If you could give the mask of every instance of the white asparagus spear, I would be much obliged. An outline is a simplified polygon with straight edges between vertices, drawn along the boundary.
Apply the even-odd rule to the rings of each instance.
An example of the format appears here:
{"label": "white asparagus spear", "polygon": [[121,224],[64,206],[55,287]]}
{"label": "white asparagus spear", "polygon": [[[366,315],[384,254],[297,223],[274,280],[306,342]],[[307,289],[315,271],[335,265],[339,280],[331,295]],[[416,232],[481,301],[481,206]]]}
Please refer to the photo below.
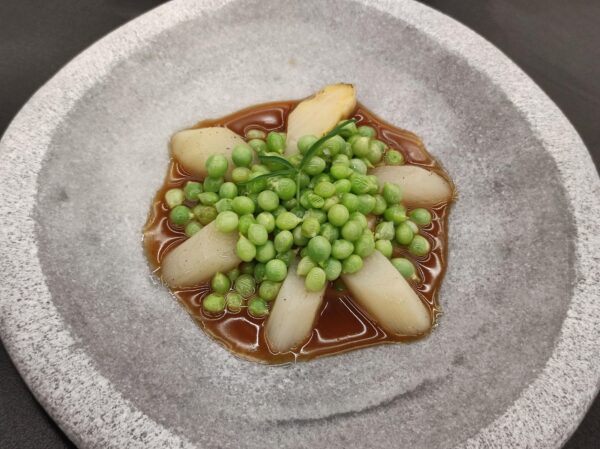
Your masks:
{"label": "white asparagus spear", "polygon": [[228,176],[233,168],[233,164],[231,160],[231,154],[232,150],[237,144],[244,143],[243,138],[229,129],[220,127],[208,127],[210,128],[190,129],[181,131],[176,133],[171,140],[171,149],[173,157],[191,174],[198,177],[203,178],[207,175],[205,167],[206,160],[213,154],[221,154],[227,157],[229,163]]}
{"label": "white asparagus spear", "polygon": [[344,282],[353,295],[354,300],[384,329],[392,334],[408,336],[423,334],[431,328],[432,320],[428,310],[414,290],[385,256],[376,250],[372,255],[365,259],[363,268],[356,273],[342,276]]}
{"label": "white asparagus spear", "polygon": [[278,294],[266,324],[266,340],[271,350],[276,353],[286,352],[298,346],[308,338],[313,328],[325,294],[325,288],[319,292],[310,292],[305,289],[304,279],[296,274],[296,266],[292,266]]}
{"label": "white asparagus spear", "polygon": [[312,97],[299,103],[294,110],[290,113],[288,118],[286,146],[286,155],[291,155],[297,153],[297,142],[303,135],[313,135],[321,137],[336,126],[339,121],[349,116],[356,106],[355,88],[350,84],[336,84],[327,86]]}
{"label": "white asparagus spear", "polygon": [[195,285],[207,280],[216,273],[228,271],[238,265],[241,261],[235,252],[235,248],[238,237],[237,232],[223,233],[217,230],[213,221],[167,254],[162,263],[161,270],[162,279],[171,287],[185,287]]}
{"label": "white asparagus spear", "polygon": [[378,177],[380,183],[389,182],[398,184],[401,188],[402,192],[402,200],[404,204],[408,206],[429,207],[441,203],[450,201],[452,197],[453,191],[452,187],[447,180],[434,172],[418,166],[410,165],[404,165],[402,166],[381,166],[373,169],[368,173]]}

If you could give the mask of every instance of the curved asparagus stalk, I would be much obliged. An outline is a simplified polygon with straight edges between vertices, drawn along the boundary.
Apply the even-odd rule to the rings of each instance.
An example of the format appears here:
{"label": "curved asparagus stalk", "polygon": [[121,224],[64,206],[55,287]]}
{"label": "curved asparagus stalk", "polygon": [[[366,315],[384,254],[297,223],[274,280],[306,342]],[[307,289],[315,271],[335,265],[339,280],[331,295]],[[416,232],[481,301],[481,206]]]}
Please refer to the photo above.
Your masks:
{"label": "curved asparagus stalk", "polygon": [[233,168],[233,164],[231,160],[231,153],[234,146],[244,142],[243,138],[229,129],[220,127],[205,128],[184,130],[177,133],[171,138],[171,149],[173,157],[177,159],[186,170],[193,175],[203,178],[207,175],[205,167],[206,160],[213,154],[221,154],[227,157],[229,164],[229,169],[226,176],[229,176]]}
{"label": "curved asparagus stalk", "polygon": [[325,294],[325,288],[319,292],[310,292],[306,291],[303,278],[296,274],[296,266],[292,266],[279,292],[267,322],[265,332],[267,342],[271,350],[276,353],[283,353],[297,347],[308,338],[313,328]]}
{"label": "curved asparagus stalk", "polygon": [[238,236],[236,232],[224,233],[218,231],[213,221],[166,255],[162,263],[161,274],[164,281],[171,287],[185,287],[195,285],[207,280],[216,273],[228,271],[238,265],[241,261],[235,252],[235,248]]}
{"label": "curved asparagus stalk", "polygon": [[353,297],[368,314],[384,329],[392,334],[406,336],[419,335],[425,333],[431,328],[432,320],[428,310],[414,290],[394,267],[388,259],[376,250],[372,255],[365,259],[363,268],[356,273],[349,275],[343,275],[343,281],[352,293]]}
{"label": "curved asparagus stalk", "polygon": [[402,193],[402,202],[408,206],[430,207],[441,203],[450,201],[453,194],[453,189],[450,183],[441,176],[434,172],[418,166],[410,165],[402,166],[382,166],[371,169],[370,174],[377,176],[380,183],[389,182],[396,183],[401,187]]}
{"label": "curved asparagus stalk", "polygon": [[356,107],[355,88],[350,84],[336,84],[327,86],[312,97],[299,103],[288,116],[286,156],[297,153],[297,140],[304,135],[313,135],[321,137],[333,128],[341,120],[348,117]]}

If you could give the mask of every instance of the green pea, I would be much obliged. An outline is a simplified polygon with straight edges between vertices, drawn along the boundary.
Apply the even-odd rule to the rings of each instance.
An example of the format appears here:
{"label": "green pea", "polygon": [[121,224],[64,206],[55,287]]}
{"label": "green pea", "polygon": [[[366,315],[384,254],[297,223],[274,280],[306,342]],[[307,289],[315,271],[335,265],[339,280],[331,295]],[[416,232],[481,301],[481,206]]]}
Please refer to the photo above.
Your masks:
{"label": "green pea", "polygon": [[[357,127],[355,123],[353,122],[349,122],[351,123],[346,124],[341,130],[339,135],[346,139],[353,135],[358,133]],[[339,125],[345,121],[344,119],[337,124]]]}
{"label": "green pea", "polygon": [[180,226],[184,226],[188,224],[192,220],[193,216],[192,212],[190,210],[187,206],[181,205],[177,205],[170,211],[169,216],[169,220],[172,224]]}
{"label": "green pea", "polygon": [[367,137],[372,138],[376,136],[376,132],[374,128],[370,126],[364,125],[358,127],[357,131],[359,135]]}
{"label": "green pea", "polygon": [[371,213],[374,208],[376,204],[376,199],[372,196],[367,194],[363,194],[358,196],[359,200],[359,205],[357,211],[365,215]]}
{"label": "green pea", "polygon": [[402,196],[400,187],[396,184],[385,182],[383,188],[383,196],[389,206],[390,205],[398,204],[402,200]]}
{"label": "green pea", "polygon": [[245,196],[236,196],[232,201],[232,207],[233,211],[240,215],[250,214],[254,212],[255,208],[254,202],[249,198]]}
{"label": "green pea", "polygon": [[187,201],[194,201],[194,202],[198,200],[198,195],[203,192],[203,188],[201,183],[193,181],[188,181],[184,188],[184,196]]}
{"label": "green pea", "polygon": [[351,188],[351,182],[347,179],[341,179],[336,181],[335,180],[336,193],[339,195],[345,194],[350,192]]}
{"label": "green pea", "polygon": [[228,272],[227,275],[227,276],[232,283],[240,276],[241,272],[241,270],[240,269],[236,267]]}
{"label": "green pea", "polygon": [[285,207],[284,207],[280,205],[280,206],[273,211],[272,210],[272,214],[276,220],[278,216],[287,211],[286,210]]}
{"label": "green pea", "polygon": [[293,199],[283,201],[282,204],[287,210],[290,210],[296,208],[299,204],[298,200],[295,198],[291,198]]}
{"label": "green pea", "polygon": [[409,245],[413,239],[414,233],[410,226],[405,223],[398,224],[395,235],[397,242],[402,245]]}
{"label": "green pea", "polygon": [[[220,189],[220,188],[224,182],[224,178],[222,177],[210,177],[210,176],[206,178],[205,179],[203,184],[204,192],[211,192],[218,193]],[[201,193],[199,196],[202,195]]]}
{"label": "green pea", "polygon": [[247,142],[250,147],[258,154],[263,153],[267,150],[267,146],[264,140],[260,139],[252,139]]}
{"label": "green pea", "polygon": [[252,162],[253,158],[253,153],[252,149],[249,145],[245,144],[238,144],[233,148],[232,153],[232,159],[234,164],[238,167],[249,167]]}
{"label": "green pea", "polygon": [[385,149],[385,145],[382,141],[374,140],[370,143],[368,152],[366,156],[370,163],[374,164],[378,164],[382,160]]}
{"label": "green pea", "polygon": [[300,197],[300,204],[302,207],[307,209],[311,207],[309,202],[308,195],[314,192],[311,191],[313,190],[306,189],[301,192]]}
{"label": "green pea", "polygon": [[277,252],[282,253],[287,251],[291,249],[293,245],[294,241],[292,233],[288,230],[284,230],[275,235],[274,241],[274,245]]}
{"label": "green pea", "polygon": [[299,167],[302,161],[303,157],[300,153],[297,153],[287,157],[288,161],[295,167]]}
{"label": "green pea", "polygon": [[265,279],[266,267],[265,263],[260,262],[255,264],[254,271],[253,275],[256,282],[259,283],[263,281]]}
{"label": "green pea", "polygon": [[315,194],[316,194],[323,198],[328,198],[332,196],[336,193],[336,189],[333,183],[325,181],[326,182],[320,182],[315,186],[314,190]]}
{"label": "green pea", "polygon": [[320,196],[314,193],[310,192],[307,195],[307,199],[308,205],[312,208],[319,209],[323,207],[325,202],[325,200]]}
{"label": "green pea", "polygon": [[385,256],[385,257],[389,258],[392,256],[393,252],[393,246],[391,241],[389,240],[378,240],[376,241],[375,242],[375,249]]}
{"label": "green pea", "polygon": [[281,260],[289,267],[292,262],[295,258],[295,254],[293,251],[289,250],[288,251],[281,253],[277,254],[276,257],[277,259]]}
{"label": "green pea", "polygon": [[321,147],[321,150],[324,155],[328,157],[332,157],[336,155],[344,148],[346,143],[344,139],[341,136],[337,135],[332,137],[325,141]]}
{"label": "green pea", "polygon": [[308,150],[318,139],[316,136],[312,135],[305,135],[300,138],[297,143],[298,151],[302,154],[306,153]]}
{"label": "green pea", "polygon": [[263,245],[267,242],[268,238],[268,233],[266,229],[263,225],[256,223],[249,226],[247,234],[249,239],[253,244],[258,246]]}
{"label": "green pea", "polygon": [[272,131],[267,136],[266,140],[267,150],[271,152],[279,153],[283,153],[285,146],[285,139],[280,133]]}
{"label": "green pea", "polygon": [[350,219],[359,223],[364,230],[368,227],[368,221],[365,215],[357,211],[350,213]]}
{"label": "green pea", "polygon": [[250,169],[246,167],[237,167],[235,168],[234,168],[231,174],[232,179],[234,183],[238,184],[243,183],[248,181],[251,173]]}
{"label": "green pea", "polygon": [[195,221],[190,221],[185,227],[185,231],[184,231],[186,236],[191,237],[201,230],[203,227],[199,222]]}
{"label": "green pea", "polygon": [[333,281],[337,279],[341,275],[342,269],[342,264],[340,261],[333,258],[329,258],[325,263],[323,267],[326,277],[327,281]]}
{"label": "green pea", "polygon": [[310,183],[310,177],[307,173],[301,172],[298,174],[296,179],[298,184],[298,188],[303,188],[307,187]]}
{"label": "green pea", "polygon": [[275,228],[275,217],[269,212],[262,212],[256,216],[256,222],[264,227],[268,233],[272,232]]}
{"label": "green pea", "polygon": [[366,175],[367,173],[368,168],[364,161],[360,159],[354,158],[350,160],[350,168],[355,172],[362,175]]}
{"label": "green pea", "polygon": [[[336,204],[329,209],[327,217],[330,223],[335,226],[340,227],[344,225],[348,221],[350,214],[347,206],[343,204]],[[344,203],[344,199],[342,199],[342,203]],[[351,195],[350,193],[346,195]]]}
{"label": "green pea", "polygon": [[324,288],[327,281],[326,274],[322,268],[318,267],[313,267],[307,274],[305,280],[305,287],[307,291],[315,292],[319,292]]}
{"label": "green pea", "polygon": [[363,230],[363,226],[358,221],[351,220],[343,225],[341,232],[343,238],[348,241],[353,242],[357,240],[361,235]]}
{"label": "green pea", "polygon": [[372,186],[371,182],[367,176],[354,173],[350,178],[351,184],[351,192],[357,195],[365,194],[369,192]]}
{"label": "green pea", "polygon": [[225,233],[233,232],[238,229],[239,220],[238,215],[231,211],[226,211],[220,213],[216,218],[215,224],[218,231]]}
{"label": "green pea", "polygon": [[264,139],[266,138],[266,134],[263,130],[257,129],[251,129],[246,132],[246,138],[250,140],[253,139]]}
{"label": "green pea", "polygon": [[368,193],[373,194],[375,194],[380,191],[379,179],[374,175],[367,175],[367,177],[370,183],[370,188]]}
{"label": "green pea", "polygon": [[347,139],[347,143],[351,145],[358,139],[364,136],[362,136],[358,133],[351,136]]}
{"label": "green pea", "polygon": [[404,206],[397,204],[390,206],[385,210],[384,215],[385,220],[394,222],[397,225],[407,220],[406,212],[406,208]]}
{"label": "green pea", "polygon": [[211,281],[211,287],[214,292],[222,294],[226,293],[231,288],[231,282],[227,276],[223,273],[217,272],[213,277]]}
{"label": "green pea", "polygon": [[[243,274],[238,277],[234,283],[234,288],[239,294],[245,298],[247,298],[254,294],[256,287],[256,283],[253,275],[249,274]],[[252,265],[252,270],[254,270],[254,265]]]}
{"label": "green pea", "polygon": [[395,230],[393,222],[384,221],[376,225],[375,232],[375,238],[385,240],[392,240],[395,236]]}
{"label": "green pea", "polygon": [[225,298],[222,294],[212,293],[203,299],[202,304],[203,309],[206,313],[213,314],[218,314],[223,312],[225,308]]}
{"label": "green pea", "polygon": [[243,274],[253,274],[254,270],[255,263],[253,262],[243,262],[239,265],[240,273]]}
{"label": "green pea", "polygon": [[[268,180],[263,178],[262,179],[258,179],[245,185],[245,188],[248,194],[257,194],[268,188]],[[249,177],[249,182],[263,175],[259,172],[252,172]]]}
{"label": "green pea", "polygon": [[348,258],[354,251],[354,245],[350,242],[346,240],[335,240],[332,245],[332,255],[335,259],[342,260]]}
{"label": "green pea", "polygon": [[313,156],[304,167],[303,171],[310,176],[314,176],[322,172],[326,167],[326,163],[324,159],[318,156]]}
{"label": "green pea", "polygon": [[258,198],[258,203],[259,207],[266,211],[272,211],[276,209],[279,205],[279,198],[278,194],[270,190],[266,190],[259,193]]}
{"label": "green pea", "polygon": [[316,236],[320,230],[320,224],[317,219],[313,217],[308,217],[310,218],[305,219],[301,226],[301,231],[303,236],[307,238],[311,238]]}
{"label": "green pea", "polygon": [[324,224],[327,220],[327,213],[319,209],[310,209],[305,213],[304,217],[305,219],[310,217],[314,217],[318,220],[320,224]]}
{"label": "green pea", "polygon": [[287,265],[282,260],[276,259],[272,259],[266,263],[266,278],[271,281],[276,282],[282,282],[286,278],[287,274]]}
{"label": "green pea", "polygon": [[291,212],[285,211],[280,214],[276,219],[276,227],[281,230],[291,230],[295,228],[302,220]]}
{"label": "green pea", "polygon": [[228,168],[228,162],[225,156],[218,154],[212,154],[207,160],[205,164],[207,172],[209,177],[218,178],[224,176]]}
{"label": "green pea", "polygon": [[351,166],[350,165],[350,160],[348,156],[340,153],[333,158],[332,163],[332,167],[333,169],[333,165],[339,165],[347,167]]}
{"label": "green pea", "polygon": [[277,296],[282,284],[278,282],[274,282],[266,280],[261,283],[258,293],[260,297],[267,301],[273,301]]}
{"label": "green pea", "polygon": [[352,193],[344,193],[342,196],[342,205],[346,207],[349,212],[352,212],[357,211],[360,203],[358,196]]}
{"label": "green pea", "polygon": [[226,294],[226,302],[227,308],[230,312],[234,313],[238,313],[241,309],[244,303],[243,297],[237,292],[232,291]]}
{"label": "green pea", "polygon": [[236,197],[238,194],[238,189],[236,185],[232,182],[226,182],[221,185],[221,186],[219,190],[219,196],[222,198],[232,199]]}
{"label": "green pea", "polygon": [[317,266],[315,262],[308,256],[304,256],[299,262],[296,271],[299,276],[306,276],[311,269]]}
{"label": "green pea", "polygon": [[301,226],[297,226],[292,232],[293,237],[294,241],[294,244],[299,247],[303,247],[307,245],[309,240],[309,238],[308,238],[303,235],[302,228]]}
{"label": "green pea", "polygon": [[321,226],[320,232],[320,236],[321,235],[327,239],[330,243],[332,243],[339,238],[339,231],[337,227],[330,223],[326,223]]}
{"label": "green pea", "polygon": [[296,182],[289,178],[279,178],[274,184],[274,190],[281,200],[290,200],[295,197],[296,191]]}
{"label": "green pea", "polygon": [[412,230],[414,234],[418,234],[419,233],[419,229],[417,225],[417,224],[410,220],[405,221],[405,222]]}
{"label": "green pea", "polygon": [[416,268],[414,264],[409,260],[405,258],[392,258],[391,262],[404,278],[414,280],[418,279]]}
{"label": "green pea", "polygon": [[165,201],[169,209],[172,209],[180,205],[182,205],[185,199],[185,195],[183,190],[178,188],[168,190],[165,194]]}
{"label": "green pea", "polygon": [[415,256],[425,256],[430,252],[431,248],[429,241],[424,237],[420,235],[415,235],[409,245],[408,249],[409,253],[413,254]]}
{"label": "green pea", "polygon": [[352,150],[355,156],[357,156],[361,158],[366,157],[369,151],[370,139],[371,138],[362,136],[353,141],[352,146]]}
{"label": "green pea", "polygon": [[265,263],[272,259],[276,257],[276,253],[273,242],[269,239],[264,245],[258,246],[255,258],[260,262]]}
{"label": "green pea", "polygon": [[232,209],[232,200],[227,198],[222,198],[216,203],[214,207],[215,207],[218,213],[220,213],[226,211],[231,211]]}
{"label": "green pea", "polygon": [[316,236],[311,238],[307,246],[308,250],[308,254],[312,260],[318,263],[326,260],[330,257],[331,253],[331,244],[325,237],[321,236]]}
{"label": "green pea", "polygon": [[349,177],[353,172],[353,171],[350,167],[346,166],[337,163],[333,165],[332,166],[330,172],[333,178],[337,180],[345,179]]}
{"label": "green pea", "polygon": [[250,262],[255,258],[256,254],[256,248],[254,244],[247,239],[244,235],[240,235],[240,236],[236,245],[236,253],[242,261]]}
{"label": "green pea", "polygon": [[242,215],[239,219],[238,228],[239,232],[245,235],[247,235],[250,225],[255,224],[256,220],[252,214],[244,214],[246,215]]}
{"label": "green pea", "polygon": [[346,145],[343,147],[338,156],[341,155],[345,156],[349,158],[353,156],[351,143],[347,142],[346,141]]}
{"label": "green pea", "polygon": [[340,203],[341,199],[336,195],[326,199],[322,208],[323,211],[327,212],[334,206]]}
{"label": "green pea", "polygon": [[211,192],[205,191],[207,192],[200,193],[198,196],[198,200],[199,198],[201,204],[208,206],[214,206],[219,200],[219,196],[217,193]]}
{"label": "green pea", "polygon": [[420,226],[426,226],[430,224],[432,220],[432,216],[429,210],[422,208],[417,208],[413,210],[409,213],[410,219],[415,223]]}
{"label": "green pea", "polygon": [[347,258],[342,261],[342,272],[348,274],[352,274],[358,272],[363,266],[363,261],[361,257],[355,254],[353,254]]}
{"label": "green pea", "polygon": [[265,300],[259,297],[254,297],[248,301],[248,311],[250,315],[257,318],[261,318],[269,314],[269,312],[267,304]]}
{"label": "green pea", "polygon": [[379,194],[375,194],[377,195],[374,195],[375,201],[375,205],[371,213],[375,215],[382,215],[387,207],[387,204],[383,196]]}
{"label": "green pea", "polygon": [[373,253],[375,249],[375,242],[372,233],[363,233],[355,243],[355,254],[363,258],[367,257]]}
{"label": "green pea", "polygon": [[395,150],[389,150],[385,153],[384,157],[384,161],[386,165],[403,165],[405,161],[404,160],[404,156],[399,151]]}

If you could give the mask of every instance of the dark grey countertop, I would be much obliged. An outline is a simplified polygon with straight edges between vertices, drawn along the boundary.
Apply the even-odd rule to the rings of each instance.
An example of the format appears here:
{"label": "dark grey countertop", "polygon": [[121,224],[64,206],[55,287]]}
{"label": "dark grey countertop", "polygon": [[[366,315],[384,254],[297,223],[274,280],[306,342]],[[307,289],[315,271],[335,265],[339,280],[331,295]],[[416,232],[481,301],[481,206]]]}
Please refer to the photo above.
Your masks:
{"label": "dark grey countertop", "polygon": [[[455,18],[481,34],[503,51],[537,82],[565,113],[585,141],[597,166],[600,162],[600,21],[600,2],[593,0],[428,0],[423,2]],[[155,0],[1,0],[0,5],[0,134],[7,127],[10,121],[30,95],[76,54],[113,29],[162,2]],[[69,448],[74,447],[37,403],[12,364],[4,349],[0,344],[0,448]],[[570,449],[581,448],[597,448],[600,440],[600,398],[596,400],[582,424],[565,447]]]}

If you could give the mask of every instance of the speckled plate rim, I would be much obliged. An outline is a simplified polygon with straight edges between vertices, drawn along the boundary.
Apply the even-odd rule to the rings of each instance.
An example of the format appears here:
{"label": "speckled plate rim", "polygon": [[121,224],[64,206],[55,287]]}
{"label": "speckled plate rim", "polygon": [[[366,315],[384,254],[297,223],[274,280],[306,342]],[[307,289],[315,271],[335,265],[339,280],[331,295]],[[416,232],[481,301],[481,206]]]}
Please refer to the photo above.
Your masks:
{"label": "speckled plate rim", "polygon": [[[38,259],[32,214],[36,198],[37,178],[43,158],[54,132],[68,112],[92,86],[108,74],[116,64],[147,44],[161,32],[193,18],[209,14],[232,0],[179,0],[159,7],[120,28],[99,41],[68,64],[33,96],[13,121],[0,142],[0,251],[3,269],[0,291],[0,335],[19,371],[39,401],[71,439],[80,447],[182,448],[195,447],[192,443],[152,420],[121,395],[109,380],[98,372],[89,356],[78,347],[52,302]],[[560,447],[574,431],[597,392],[600,384],[600,267],[597,256],[600,252],[600,179],[587,150],[572,126],[552,101],[518,67],[496,48],[471,30],[439,12],[413,1],[357,0],[412,25],[467,62],[497,85],[520,111],[530,127],[556,162],[572,208],[577,228],[576,251],[576,284],[568,311],[552,354],[542,372],[501,416],[458,447]]]}

